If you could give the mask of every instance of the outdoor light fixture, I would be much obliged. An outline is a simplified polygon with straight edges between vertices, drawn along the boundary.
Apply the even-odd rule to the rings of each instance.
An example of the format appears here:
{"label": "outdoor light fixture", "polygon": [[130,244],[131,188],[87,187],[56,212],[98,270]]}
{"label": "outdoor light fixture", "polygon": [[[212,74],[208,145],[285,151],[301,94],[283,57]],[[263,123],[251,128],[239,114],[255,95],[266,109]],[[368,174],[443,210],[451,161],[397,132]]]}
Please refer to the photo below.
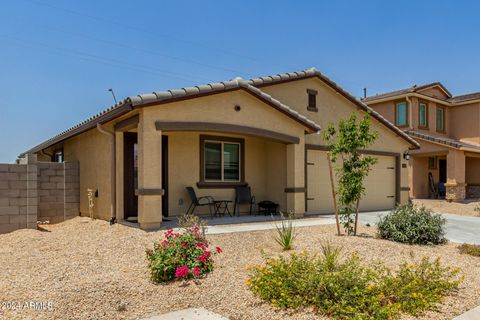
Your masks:
{"label": "outdoor light fixture", "polygon": [[403,153],[403,158],[408,161],[409,159],[410,161],[410,155],[408,150]]}

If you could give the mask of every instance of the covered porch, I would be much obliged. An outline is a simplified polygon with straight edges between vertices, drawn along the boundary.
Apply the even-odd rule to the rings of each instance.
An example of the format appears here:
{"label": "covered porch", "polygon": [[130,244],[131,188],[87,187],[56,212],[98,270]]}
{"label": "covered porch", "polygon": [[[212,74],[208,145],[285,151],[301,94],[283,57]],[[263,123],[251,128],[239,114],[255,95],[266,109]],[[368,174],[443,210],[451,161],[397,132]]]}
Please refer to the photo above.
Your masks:
{"label": "covered porch", "polygon": [[420,151],[411,151],[410,168],[410,185],[411,197],[415,199],[424,199],[441,198],[450,201],[463,201],[468,198],[480,198],[480,147],[451,139],[442,138],[428,139],[430,140],[415,137],[420,140],[421,146]]}

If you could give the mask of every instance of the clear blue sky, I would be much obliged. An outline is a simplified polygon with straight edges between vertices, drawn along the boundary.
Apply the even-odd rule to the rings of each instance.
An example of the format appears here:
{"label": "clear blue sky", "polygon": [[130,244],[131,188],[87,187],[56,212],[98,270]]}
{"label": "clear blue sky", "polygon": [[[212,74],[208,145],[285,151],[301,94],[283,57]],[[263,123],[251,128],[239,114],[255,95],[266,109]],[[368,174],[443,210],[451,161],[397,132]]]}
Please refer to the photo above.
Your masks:
{"label": "clear blue sky", "polygon": [[119,100],[130,95],[241,77],[246,78],[304,69],[314,66],[357,96],[361,96],[363,86],[371,94],[432,81],[442,81],[455,95],[480,90],[480,40],[480,3],[475,1],[224,1],[119,1],[0,0],[0,162],[13,162],[18,154],[109,106],[113,100],[107,88],[113,88]]}

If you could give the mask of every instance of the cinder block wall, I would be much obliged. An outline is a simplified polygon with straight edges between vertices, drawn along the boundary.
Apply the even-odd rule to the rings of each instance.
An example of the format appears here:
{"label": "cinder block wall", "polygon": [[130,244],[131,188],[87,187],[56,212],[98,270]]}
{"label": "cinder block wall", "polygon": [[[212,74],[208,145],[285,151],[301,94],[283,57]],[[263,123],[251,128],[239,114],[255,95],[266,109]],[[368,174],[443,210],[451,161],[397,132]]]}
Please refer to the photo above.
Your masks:
{"label": "cinder block wall", "polygon": [[21,165],[13,164],[0,164],[0,233],[4,233],[23,228],[36,228],[37,222],[37,167],[34,165],[29,165],[25,164]]}
{"label": "cinder block wall", "polygon": [[37,221],[57,223],[79,215],[79,162],[54,163],[50,162],[37,162],[35,156],[29,155],[21,164],[0,164],[0,234],[23,228],[36,228]]}

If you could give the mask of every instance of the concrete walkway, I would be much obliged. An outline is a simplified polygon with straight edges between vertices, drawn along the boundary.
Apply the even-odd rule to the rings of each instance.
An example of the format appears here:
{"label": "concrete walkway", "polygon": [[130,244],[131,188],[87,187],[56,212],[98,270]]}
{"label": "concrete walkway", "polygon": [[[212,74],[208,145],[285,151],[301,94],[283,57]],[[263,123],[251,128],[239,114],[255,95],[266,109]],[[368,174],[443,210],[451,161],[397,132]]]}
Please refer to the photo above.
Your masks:
{"label": "concrete walkway", "polygon": [[[453,242],[461,243],[480,244],[480,217],[462,216],[445,213],[441,215],[446,219],[446,235],[447,239]],[[382,212],[366,212],[360,214],[360,222],[372,224],[372,226],[376,224],[381,216],[387,214],[387,210]]]}
{"label": "concrete walkway", "polygon": [[228,318],[222,316],[209,311],[203,308],[191,308],[187,309],[171,312],[164,314],[145,318],[142,320],[228,320]]}

